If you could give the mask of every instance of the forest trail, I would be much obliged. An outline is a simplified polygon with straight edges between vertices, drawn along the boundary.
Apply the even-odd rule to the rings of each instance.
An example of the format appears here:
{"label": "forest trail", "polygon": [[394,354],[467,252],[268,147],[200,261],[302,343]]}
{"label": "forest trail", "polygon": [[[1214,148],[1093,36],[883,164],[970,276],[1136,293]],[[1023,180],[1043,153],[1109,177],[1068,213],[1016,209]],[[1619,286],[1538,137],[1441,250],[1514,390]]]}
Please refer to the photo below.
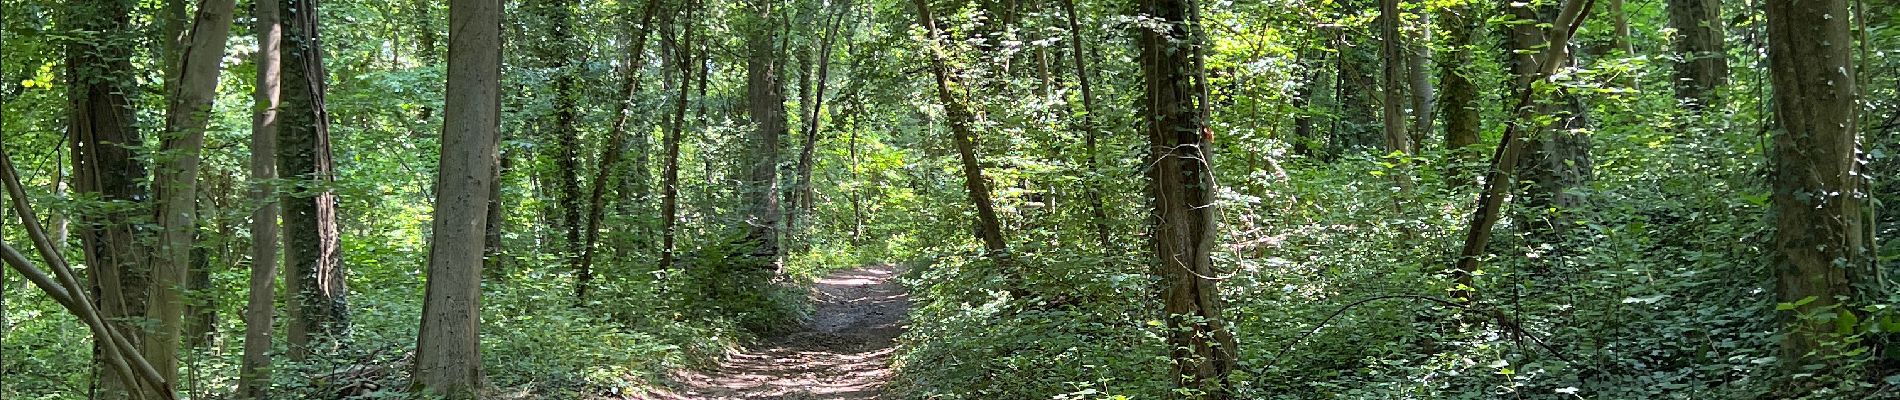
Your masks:
{"label": "forest trail", "polygon": [[816,298],[812,321],[801,330],[768,340],[760,346],[730,355],[713,370],[682,372],[675,377],[683,386],[676,399],[713,400],[801,400],[886,399],[884,390],[892,372],[890,363],[895,350],[894,339],[901,333],[910,302],[904,288],[893,279],[898,272],[894,266],[871,266],[835,272],[814,282],[813,291]]}

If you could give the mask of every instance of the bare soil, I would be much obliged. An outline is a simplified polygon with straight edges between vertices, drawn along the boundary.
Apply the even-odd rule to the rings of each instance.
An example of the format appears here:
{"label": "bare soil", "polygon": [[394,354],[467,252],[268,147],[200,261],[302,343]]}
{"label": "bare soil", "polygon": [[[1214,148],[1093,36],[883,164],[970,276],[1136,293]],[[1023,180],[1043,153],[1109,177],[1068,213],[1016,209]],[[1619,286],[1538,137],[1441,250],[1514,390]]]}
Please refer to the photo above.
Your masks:
{"label": "bare soil", "polygon": [[902,286],[892,280],[897,271],[892,266],[873,266],[837,272],[816,281],[812,286],[815,306],[812,320],[798,331],[768,340],[762,345],[729,355],[711,371],[684,371],[676,374],[677,393],[662,395],[660,399],[729,400],[796,400],[891,399],[884,390],[891,374],[890,363],[894,350],[894,340],[901,332],[910,302]]}

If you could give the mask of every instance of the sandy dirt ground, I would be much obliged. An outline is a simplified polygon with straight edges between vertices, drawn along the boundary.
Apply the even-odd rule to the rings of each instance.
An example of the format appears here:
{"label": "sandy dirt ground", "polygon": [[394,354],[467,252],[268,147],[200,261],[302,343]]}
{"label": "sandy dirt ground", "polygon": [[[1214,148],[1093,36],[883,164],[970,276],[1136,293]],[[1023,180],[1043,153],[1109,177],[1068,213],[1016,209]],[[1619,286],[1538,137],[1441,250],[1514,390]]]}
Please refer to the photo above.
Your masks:
{"label": "sandy dirt ground", "polygon": [[891,266],[875,266],[837,272],[814,282],[815,309],[809,325],[798,331],[772,339],[751,349],[729,355],[711,371],[685,371],[675,375],[679,387],[675,392],[658,398],[668,400],[685,399],[700,400],[825,400],[862,399],[891,400],[884,390],[891,373],[890,362],[894,351],[894,340],[903,330],[904,319],[910,304],[903,287],[892,279],[897,271]]}

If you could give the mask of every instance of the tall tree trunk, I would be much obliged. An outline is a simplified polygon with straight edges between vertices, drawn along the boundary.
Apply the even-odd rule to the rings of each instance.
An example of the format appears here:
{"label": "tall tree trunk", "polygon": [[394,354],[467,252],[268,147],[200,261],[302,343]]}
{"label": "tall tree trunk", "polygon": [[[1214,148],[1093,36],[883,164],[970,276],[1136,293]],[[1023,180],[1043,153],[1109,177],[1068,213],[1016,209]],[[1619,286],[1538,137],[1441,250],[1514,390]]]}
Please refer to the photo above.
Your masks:
{"label": "tall tree trunk", "polygon": [[756,0],[747,7],[756,22],[747,38],[746,83],[748,112],[753,131],[750,139],[750,174],[744,190],[748,213],[744,221],[748,232],[746,240],[753,247],[752,256],[772,261],[778,254],[777,235],[782,212],[778,194],[779,190],[778,167],[780,140],[787,132],[786,115],[780,77],[781,65],[779,47],[775,45],[780,33],[772,26],[775,19],[774,0]]}
{"label": "tall tree trunk", "polygon": [[1399,27],[1400,23],[1398,0],[1381,0],[1380,22],[1382,31],[1381,37],[1382,81],[1383,100],[1384,152],[1412,153],[1413,147],[1411,138],[1406,129],[1407,120],[1405,108],[1407,99],[1404,94],[1404,75],[1405,59]]}
{"label": "tall tree trunk", "polygon": [[[1479,144],[1482,125],[1478,87],[1471,77],[1477,73],[1469,68],[1474,61],[1473,57],[1482,20],[1475,14],[1476,8],[1466,4],[1442,9],[1437,20],[1444,27],[1448,44],[1440,64],[1441,104],[1444,112],[1446,148],[1453,151],[1453,164],[1464,164],[1474,161],[1480,155],[1468,147]],[[1476,171],[1465,168],[1455,168],[1448,179],[1454,187],[1466,186],[1474,180],[1470,175]]]}
{"label": "tall tree trunk", "polygon": [[[1539,114],[1556,116],[1555,121],[1545,134],[1524,136],[1526,151],[1521,155],[1523,170],[1517,178],[1533,183],[1524,190],[1522,201],[1526,231],[1538,242],[1560,244],[1562,233],[1566,231],[1574,217],[1572,210],[1582,206],[1583,200],[1574,189],[1588,185],[1593,168],[1590,156],[1591,144],[1588,135],[1580,132],[1587,125],[1587,111],[1579,99],[1560,88],[1552,102],[1536,104]],[[1509,14],[1521,19],[1512,25],[1508,53],[1515,82],[1520,86],[1530,85],[1540,74],[1541,65],[1536,55],[1538,49],[1547,45],[1546,35],[1538,25],[1557,11],[1554,7],[1535,8],[1520,3],[1506,5]],[[1575,61],[1566,47],[1557,62],[1556,67],[1570,66]]]}
{"label": "tall tree trunk", "polygon": [[679,78],[671,124],[663,139],[664,164],[662,173],[661,206],[662,243],[659,270],[670,273],[675,257],[675,249],[677,244],[679,163],[680,145],[687,119],[688,98],[691,93],[694,71],[701,68],[692,57],[696,26],[697,2],[689,1],[683,7],[684,18],[676,20],[684,25],[683,39],[675,48]]}
{"label": "tall tree trunk", "polygon": [[1154,269],[1162,278],[1161,300],[1177,386],[1205,393],[1197,399],[1230,399],[1228,376],[1235,369],[1237,344],[1222,316],[1218,272],[1211,258],[1218,236],[1212,160],[1212,142],[1206,124],[1204,83],[1193,78],[1200,53],[1192,48],[1204,45],[1198,31],[1198,6],[1189,0],[1142,0],[1139,12],[1167,24],[1142,31],[1138,40],[1147,89],[1146,108],[1150,155],[1146,159],[1154,227],[1151,239],[1158,265]]}
{"label": "tall tree trunk", "polygon": [[[67,25],[76,30],[94,33],[101,37],[75,38],[65,44],[69,134],[72,148],[74,189],[77,193],[133,207],[113,207],[106,213],[79,213],[75,215],[86,264],[90,267],[91,288],[101,317],[135,344],[147,335],[141,324],[130,322],[145,317],[152,275],[134,220],[149,192],[141,183],[145,177],[145,167],[134,150],[142,147],[136,105],[126,95],[137,92],[131,62],[134,41],[129,40],[132,3],[125,0],[87,0],[69,2],[65,17]],[[120,385],[127,380],[116,371],[106,367],[107,344],[95,344],[95,364],[102,373],[98,380],[98,395],[106,399],[150,397],[151,391]]]}
{"label": "tall tree trunk", "polygon": [[[1487,170],[1477,202],[1479,208],[1473,212],[1459,255],[1455,262],[1458,287],[1451,292],[1451,296],[1469,302],[1476,300],[1475,279],[1510,188],[1515,184],[1517,167],[1530,142],[1524,136],[1534,136],[1541,125],[1526,126],[1527,121],[1544,111],[1537,106],[1539,95],[1532,85],[1534,81],[1547,78],[1556,72],[1569,56],[1568,48],[1569,40],[1583,20],[1594,0],[1565,0],[1548,31],[1549,42],[1554,44],[1543,49],[1542,55],[1515,66],[1520,68],[1526,65],[1537,66],[1519,74],[1515,91],[1516,101],[1511,109],[1511,118],[1507,120],[1503,135]],[[1512,35],[1525,33],[1520,29],[1512,29]]]}
{"label": "tall tree trunk", "polygon": [[[1676,30],[1678,36],[1674,42],[1674,49],[1680,59],[1674,65],[1673,86],[1677,99],[1692,109],[1699,110],[1714,103],[1714,90],[1726,84],[1729,71],[1726,59],[1724,32],[1724,23],[1721,19],[1721,5],[1719,0],[1667,0],[1670,26]],[[1847,18],[1844,13],[1840,18]]]}
{"label": "tall tree trunk", "polygon": [[787,232],[796,232],[796,220],[802,215],[810,214],[814,207],[815,195],[811,185],[816,149],[821,130],[821,116],[828,86],[830,66],[833,56],[833,44],[838,38],[840,28],[851,15],[852,5],[850,0],[844,0],[834,6],[839,10],[831,23],[819,49],[818,69],[811,95],[811,104],[805,115],[805,128],[803,134],[803,142],[799,155],[792,210],[787,216]]}
{"label": "tall tree trunk", "polygon": [[501,2],[497,0],[450,0],[449,56],[444,108],[444,125],[425,298],[416,348],[413,388],[455,399],[475,399],[484,382],[480,348],[481,283],[489,187],[494,184],[500,134]]}
{"label": "tall tree trunk", "polygon": [[1007,256],[1007,247],[989,190],[976,151],[977,144],[974,133],[969,126],[971,115],[965,103],[954,94],[950,68],[941,43],[947,39],[936,24],[927,0],[914,0],[920,20],[931,40],[927,44],[932,60],[931,66],[937,85],[937,95],[945,110],[945,119],[954,136],[955,146],[961,161],[965,188],[971,202],[977,210],[978,236],[991,256]]}
{"label": "tall tree trunk", "polygon": [[572,30],[575,2],[571,0],[552,0],[533,5],[549,22],[549,36],[541,57],[546,57],[553,74],[552,136],[555,142],[553,154],[555,169],[553,178],[560,190],[556,203],[561,218],[560,224],[564,237],[561,257],[574,274],[576,296],[582,298],[593,277],[592,269],[582,264],[583,228],[583,211],[581,181],[579,114],[578,72],[571,43],[575,40]]}
{"label": "tall tree trunk", "polygon": [[330,189],[335,167],[332,155],[325,98],[327,83],[317,17],[318,0],[280,0],[280,9],[285,16],[281,75],[286,84],[281,89],[279,137],[279,169],[292,183],[283,201],[283,227],[285,239],[286,288],[293,297],[288,327],[292,359],[301,360],[310,353],[313,340],[327,342],[348,328],[347,289],[340,253],[336,195]]}
{"label": "tall tree trunk", "polygon": [[[1100,174],[1099,130],[1095,122],[1096,109],[1090,69],[1087,62],[1088,49],[1083,37],[1075,0],[1062,0],[1062,6],[1065,14],[1069,35],[1074,71],[1081,95],[1082,111],[1078,128],[1083,130],[1085,150],[1087,154],[1085,163],[1086,173],[1093,176]],[[1112,241],[1110,223],[1105,199],[1099,188],[1100,182],[1086,183],[1090,211],[1096,238],[1105,253],[1115,248]]]}
{"label": "tall tree trunk", "polygon": [[[581,248],[579,271],[591,271],[595,253],[594,244],[599,240],[599,229],[605,210],[605,193],[608,188],[618,186],[610,179],[616,176],[614,171],[621,158],[626,139],[625,130],[628,123],[628,113],[634,102],[640,77],[639,68],[630,66],[623,78],[622,93],[610,132],[608,145],[602,148],[601,161],[590,193],[585,238]],[[647,0],[640,22],[641,31],[634,39],[631,53],[635,55],[631,60],[644,60],[647,33],[651,31],[651,23],[659,6],[659,0]],[[576,287],[576,296],[584,301],[587,297],[588,287],[584,281]]]}
{"label": "tall tree trunk", "polygon": [[1773,258],[1778,302],[1802,304],[1793,312],[1781,314],[1796,327],[1782,341],[1783,364],[1794,367],[1829,358],[1842,348],[1822,344],[1835,334],[1835,321],[1820,319],[1797,319],[1793,317],[1839,306],[1839,312],[1849,312],[1855,302],[1886,292],[1880,286],[1878,265],[1870,254],[1871,241],[1865,228],[1865,179],[1858,151],[1858,91],[1847,0],[1782,1],[1767,2],[1768,54],[1774,91],[1774,108],[1779,128],[1774,133],[1772,180],[1775,229]]}
{"label": "tall tree trunk", "polygon": [[259,1],[254,4],[255,21],[253,31],[257,34],[258,50],[253,55],[256,68],[255,100],[250,151],[251,156],[250,167],[252,178],[251,197],[258,205],[251,215],[252,249],[248,299],[244,316],[246,326],[238,392],[240,399],[261,400],[270,398],[272,337],[277,266],[279,206],[271,182],[277,178],[276,161],[277,133],[281,64],[281,31],[279,5],[276,1]]}
{"label": "tall tree trunk", "polygon": [[1418,36],[1411,41],[1406,59],[1406,74],[1408,78],[1408,93],[1411,98],[1411,115],[1413,119],[1411,129],[1413,146],[1415,151],[1423,148],[1426,141],[1434,131],[1435,92],[1428,67],[1434,56],[1432,28],[1430,13],[1421,11],[1418,15]]}
{"label": "tall tree trunk", "polygon": [[162,139],[162,151],[153,186],[157,195],[156,220],[160,227],[152,278],[153,290],[146,318],[157,323],[154,332],[142,342],[142,352],[167,381],[176,381],[179,359],[178,355],[185,311],[184,292],[188,286],[188,273],[191,268],[198,227],[196,208],[198,179],[205,132],[214,99],[235,5],[235,0],[207,0],[202,4],[192,25],[189,42],[183,52],[178,85],[170,100],[165,133]]}

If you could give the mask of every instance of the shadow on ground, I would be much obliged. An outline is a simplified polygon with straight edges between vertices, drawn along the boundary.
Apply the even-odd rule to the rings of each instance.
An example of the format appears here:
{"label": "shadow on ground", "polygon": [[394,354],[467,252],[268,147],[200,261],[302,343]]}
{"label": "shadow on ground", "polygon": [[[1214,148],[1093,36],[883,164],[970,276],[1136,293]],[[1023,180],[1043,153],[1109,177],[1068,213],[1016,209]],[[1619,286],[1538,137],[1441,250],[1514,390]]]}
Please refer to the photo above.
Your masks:
{"label": "shadow on ground", "polygon": [[813,318],[805,328],[768,340],[764,345],[729,355],[710,371],[686,371],[675,374],[676,392],[653,397],[664,400],[761,400],[765,399],[804,400],[884,399],[884,387],[890,376],[890,359],[894,352],[894,340],[903,330],[903,322],[910,304],[902,286],[892,280],[897,271],[891,266],[873,266],[834,273],[814,282],[813,288],[816,301]]}

